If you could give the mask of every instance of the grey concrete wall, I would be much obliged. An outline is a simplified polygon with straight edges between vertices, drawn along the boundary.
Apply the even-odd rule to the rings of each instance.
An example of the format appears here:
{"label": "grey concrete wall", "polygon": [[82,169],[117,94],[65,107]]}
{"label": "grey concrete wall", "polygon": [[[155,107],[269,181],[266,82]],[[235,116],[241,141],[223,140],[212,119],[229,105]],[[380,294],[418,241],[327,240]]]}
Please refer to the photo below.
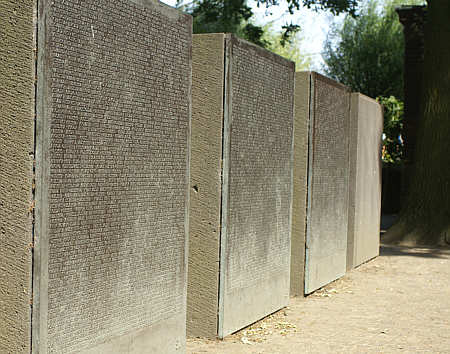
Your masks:
{"label": "grey concrete wall", "polygon": [[298,72],[295,74],[294,119],[294,157],[293,180],[294,186],[292,208],[291,256],[290,285],[290,294],[296,296],[304,296],[304,291],[305,248],[306,224],[307,179],[308,163],[308,133],[310,113],[310,101],[311,87],[310,72]]}
{"label": "grey concrete wall", "polygon": [[306,242],[305,293],[307,294],[344,275],[346,270],[349,178],[349,129],[350,95],[348,88],[316,73],[312,73],[312,111],[309,138],[309,162],[307,227]]}
{"label": "grey concrete wall", "polygon": [[187,333],[191,336],[199,336],[213,338],[217,336],[217,318],[218,304],[220,235],[222,155],[223,100],[224,78],[224,34],[219,34],[194,35],[193,39],[192,78],[192,118],[190,184],[191,189],[190,208],[189,254],[188,281],[187,312]]}
{"label": "grey concrete wall", "polygon": [[39,4],[39,40],[37,110],[37,193],[36,198],[35,307],[33,314],[33,352],[94,353],[124,352],[129,353],[155,352],[164,353],[184,352],[187,269],[187,227],[189,134],[190,126],[191,18],[157,2],[142,0],[84,0],[51,1],[41,0]]}
{"label": "grey concrete wall", "polygon": [[33,20],[34,1],[25,1],[6,0],[0,2],[0,131],[0,353],[29,353],[31,340],[32,263],[32,173],[34,142],[34,32]]}
{"label": "grey concrete wall", "polygon": [[383,126],[383,115],[381,106],[375,101],[359,93],[352,93],[351,98],[350,131],[350,182],[348,232],[347,259],[347,269],[351,269],[379,255],[380,229],[381,197],[381,137]]}
{"label": "grey concrete wall", "polygon": [[289,298],[290,264],[291,205],[292,195],[294,64],[254,45],[231,36],[226,39],[227,50],[224,129],[224,169],[222,208],[221,261],[219,312],[219,337],[225,336],[287,305]]}

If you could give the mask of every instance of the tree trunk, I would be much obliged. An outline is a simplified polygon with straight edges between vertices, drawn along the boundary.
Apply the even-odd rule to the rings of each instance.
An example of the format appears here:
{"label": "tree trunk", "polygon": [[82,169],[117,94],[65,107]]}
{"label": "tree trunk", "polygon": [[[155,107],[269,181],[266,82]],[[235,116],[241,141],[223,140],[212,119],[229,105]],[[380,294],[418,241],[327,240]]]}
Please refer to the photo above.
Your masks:
{"label": "tree trunk", "polygon": [[414,163],[409,179],[407,195],[403,209],[398,222],[386,234],[382,241],[389,242],[398,242],[420,244],[439,244],[450,243],[450,20],[450,0],[429,0],[425,37],[425,48],[423,85],[421,106],[422,116],[419,123]]}

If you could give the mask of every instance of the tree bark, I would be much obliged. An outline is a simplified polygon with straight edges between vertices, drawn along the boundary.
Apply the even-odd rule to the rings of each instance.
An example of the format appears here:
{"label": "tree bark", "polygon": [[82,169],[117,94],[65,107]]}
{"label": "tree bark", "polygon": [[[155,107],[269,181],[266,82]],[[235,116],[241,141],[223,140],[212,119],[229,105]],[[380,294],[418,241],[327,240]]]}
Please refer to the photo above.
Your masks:
{"label": "tree bark", "polygon": [[441,244],[450,243],[450,20],[450,0],[428,0],[428,14],[425,30],[425,52],[423,74],[424,72],[421,106],[422,115],[418,127],[417,142],[413,167],[410,175],[405,203],[398,222],[386,234],[382,241],[421,244]]}

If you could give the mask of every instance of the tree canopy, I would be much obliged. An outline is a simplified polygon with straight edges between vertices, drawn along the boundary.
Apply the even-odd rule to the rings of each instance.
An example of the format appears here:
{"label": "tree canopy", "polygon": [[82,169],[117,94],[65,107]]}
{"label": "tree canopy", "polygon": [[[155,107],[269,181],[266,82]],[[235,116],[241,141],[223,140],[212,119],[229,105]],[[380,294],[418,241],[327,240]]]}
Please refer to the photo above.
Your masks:
{"label": "tree canopy", "polygon": [[[337,15],[346,12],[355,15],[358,7],[358,0],[287,0],[290,12],[292,13],[296,10],[299,10],[302,5],[308,8],[316,10],[329,10],[332,14]],[[268,7],[275,5],[279,5],[280,1],[278,0],[257,0],[257,5],[264,5]]]}
{"label": "tree canopy", "polygon": [[262,38],[264,30],[261,26],[255,25],[249,21],[253,14],[252,9],[246,4],[246,0],[204,0],[200,1],[194,1],[188,5],[184,6],[184,10],[193,16],[193,33],[233,33],[241,37],[266,48],[267,44]]}
{"label": "tree canopy", "polygon": [[403,65],[404,43],[402,26],[399,21],[392,1],[380,9],[379,1],[373,0],[365,4],[357,17],[346,16],[342,25],[334,25],[331,30],[325,43],[323,58],[326,65],[324,69],[328,76],[348,86],[354,91],[361,92],[371,97],[385,96],[384,97],[394,96],[399,99],[403,99]]}
{"label": "tree canopy", "polygon": [[303,39],[301,35],[301,32],[292,34],[287,38],[285,38],[285,33],[282,31],[274,31],[271,25],[267,25],[263,27],[264,33],[262,38],[267,44],[267,49],[285,58],[295,62],[296,71],[308,70],[311,65],[311,61],[310,58],[303,55],[300,49],[301,43]]}
{"label": "tree canopy", "polygon": [[[262,26],[256,25],[252,20],[253,12],[251,8],[247,5],[245,0],[203,0],[190,2],[188,5],[184,5],[179,1],[178,6],[193,16],[193,33],[233,33],[240,37],[263,47],[277,54],[295,62],[297,70],[306,70],[310,65],[310,61],[301,54],[300,49],[301,38],[298,33],[300,29],[299,25],[290,24],[286,24],[281,31],[275,31],[270,24]],[[275,2],[269,3],[267,1],[266,6],[276,6]]]}
{"label": "tree canopy", "polygon": [[[270,43],[263,39],[264,31],[263,26],[255,25],[251,20],[253,13],[252,8],[248,6],[246,0],[194,0],[185,4],[182,0],[178,0],[178,7],[193,16],[193,33],[209,33],[226,32],[233,33],[256,44],[264,47],[268,47]],[[327,9],[334,14],[338,14],[343,12],[347,12],[353,15],[356,13],[357,5],[357,0],[287,0],[289,11],[292,13],[300,8],[302,5],[317,10],[322,9]],[[287,40],[294,34],[299,30],[299,25],[288,23],[283,26],[283,33],[279,40],[283,47]],[[268,8],[279,5],[279,0],[256,0],[257,6],[264,6]]]}

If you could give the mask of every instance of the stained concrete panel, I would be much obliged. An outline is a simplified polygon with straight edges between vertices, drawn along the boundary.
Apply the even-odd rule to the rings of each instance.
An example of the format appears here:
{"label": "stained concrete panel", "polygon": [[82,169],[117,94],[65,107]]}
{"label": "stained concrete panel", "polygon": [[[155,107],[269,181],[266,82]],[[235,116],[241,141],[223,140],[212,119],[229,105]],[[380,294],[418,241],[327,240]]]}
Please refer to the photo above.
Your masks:
{"label": "stained concrete panel", "polygon": [[[210,337],[223,337],[287,305],[289,296],[290,244],[292,178],[294,64],[256,46],[230,35],[194,35],[193,57],[198,59],[193,68],[193,108],[198,111],[193,113],[192,145],[205,147],[192,152],[192,166],[203,166],[205,173],[202,179],[193,176],[191,180],[195,200],[191,204],[192,217],[196,216],[197,220],[193,221],[192,234],[189,284],[195,293],[187,295],[195,312],[188,313],[188,324],[191,334],[199,334]],[[204,152],[209,146],[210,154]]]}
{"label": "stained concrete panel", "polygon": [[305,270],[305,293],[308,294],[345,274],[346,269],[349,179],[349,129],[350,95],[349,89],[338,83],[316,73],[311,73],[311,106],[309,136],[309,158],[307,220]]}
{"label": "stained concrete panel", "polygon": [[33,325],[33,352],[83,353],[142,352],[169,353],[184,352],[185,333],[187,246],[188,169],[190,114],[191,18],[157,2],[142,0],[83,0],[51,1],[43,0],[39,2],[37,117],[37,165],[36,238]]}
{"label": "stained concrete panel", "polygon": [[311,81],[309,72],[298,72],[295,74],[294,119],[294,152],[293,185],[292,217],[291,250],[290,293],[295,296],[304,296],[305,248],[306,220],[307,184],[308,158],[308,134],[310,110]]}
{"label": "stained concrete panel", "polygon": [[25,1],[5,0],[0,2],[0,131],[0,353],[30,353],[31,329],[32,271],[32,200],[34,133],[34,29],[33,19],[34,1]]}
{"label": "stained concrete panel", "polygon": [[230,95],[224,120],[225,139],[224,144],[224,173],[222,223],[222,235],[220,291],[222,296],[219,306],[219,336],[223,337],[287,305],[289,298],[290,264],[290,243],[293,155],[293,116],[294,64],[252,44],[230,37],[227,41],[230,51],[226,93]]}
{"label": "stained concrete panel", "polygon": [[381,137],[383,126],[383,115],[381,106],[373,99],[358,93],[352,93],[351,98],[350,131],[350,182],[348,232],[347,259],[347,269],[351,269],[379,255],[380,231],[381,197]]}

